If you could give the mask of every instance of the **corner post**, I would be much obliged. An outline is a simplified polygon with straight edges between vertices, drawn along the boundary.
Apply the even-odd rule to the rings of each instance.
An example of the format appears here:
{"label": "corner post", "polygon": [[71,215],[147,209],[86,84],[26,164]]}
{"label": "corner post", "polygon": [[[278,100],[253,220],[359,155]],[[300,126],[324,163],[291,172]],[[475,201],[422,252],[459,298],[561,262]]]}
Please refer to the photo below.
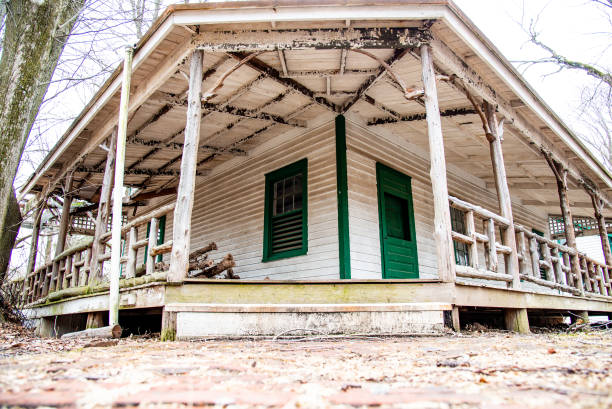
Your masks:
{"label": "corner post", "polygon": [[191,224],[197,163],[197,155],[200,135],[202,82],[203,56],[203,50],[195,50],[191,58],[189,84],[187,116],[184,137],[184,142],[176,204],[174,212],[173,245],[171,254],[170,267],[167,278],[169,282],[181,282],[185,277],[188,271],[190,246]]}
{"label": "corner post", "polygon": [[131,81],[133,49],[127,46],[124,62],[121,95],[117,133],[116,152],[113,193],[111,253],[110,289],[109,294],[109,326],[118,325],[120,263],[121,251],[121,231],[123,190],[126,142],[127,128],[129,109],[129,98]]}
{"label": "corner post", "polygon": [[495,107],[491,104],[485,101],[484,106],[485,114],[491,133],[488,137],[490,148],[490,153],[496,188],[501,216],[509,220],[510,224],[507,228],[503,230],[503,238],[504,244],[510,248],[511,252],[506,259],[506,267],[513,278],[512,283],[512,288],[516,289],[520,288],[520,271],[517,250],[516,237],[511,202],[510,192],[508,186],[501,142],[502,140],[502,133],[495,114]]}
{"label": "corner post", "polygon": [[345,117],[342,115],[338,115],[335,120],[336,140],[335,138],[336,158],[337,194],[338,216],[339,250],[339,275],[341,279],[351,279],[350,248],[348,194],[347,159],[346,134],[346,128]]}
{"label": "corner post", "polygon": [[424,88],[424,96],[430,152],[430,172],[434,201],[434,236],[436,244],[436,252],[438,263],[439,277],[444,282],[454,282],[456,277],[451,230],[451,223],[447,182],[447,177],[440,112],[438,102],[431,48],[428,44],[422,44],[420,48],[422,67],[422,77]]}

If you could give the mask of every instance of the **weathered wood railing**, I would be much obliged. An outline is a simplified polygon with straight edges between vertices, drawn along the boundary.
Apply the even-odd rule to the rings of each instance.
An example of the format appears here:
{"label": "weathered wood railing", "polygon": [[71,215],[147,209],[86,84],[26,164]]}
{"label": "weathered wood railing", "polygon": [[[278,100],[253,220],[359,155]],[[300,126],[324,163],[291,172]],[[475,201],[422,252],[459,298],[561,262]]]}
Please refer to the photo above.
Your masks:
{"label": "weathered wood railing", "polygon": [[[464,212],[466,232],[464,233],[453,231],[452,236],[453,240],[468,245],[469,265],[456,265],[456,273],[458,277],[473,278],[511,282],[513,278],[509,268],[508,257],[511,253],[511,248],[504,243],[498,242],[496,233],[497,227],[502,231],[510,226],[509,220],[478,206],[474,205],[451,196],[449,198],[450,206]],[[484,266],[480,266],[478,244],[484,244]],[[503,254],[505,271],[499,272],[499,261],[498,254]],[[484,235],[476,230],[476,218],[482,220]]]}
{"label": "weathered wood railing", "polygon": [[[515,224],[516,239],[519,264],[519,275],[521,280],[577,296],[596,297],[612,297],[612,267],[588,257],[574,249],[539,235],[519,224]],[[509,221],[487,210],[451,196],[449,200],[451,207],[461,210],[464,214],[466,231],[463,233],[452,231],[453,240],[467,245],[469,265],[456,265],[457,277],[474,278],[511,282],[513,275],[508,269],[507,257],[512,253],[510,247],[505,244],[500,244],[496,239],[496,226],[503,230],[509,226]],[[506,271],[499,272],[498,254],[504,254]],[[485,265],[480,267],[478,244],[483,244]],[[581,267],[580,271],[572,271],[571,258],[577,257]],[[476,231],[475,218],[483,220],[483,234]]]}
{"label": "weathered wood railing", "polygon": [[[166,214],[173,212],[175,205],[173,203],[154,210],[144,215],[138,217],[127,223],[121,230],[122,236],[126,241],[127,255],[121,257],[120,263],[125,266],[125,278],[131,278],[145,274],[152,274],[155,269],[155,258],[159,255],[172,252],[172,239],[166,242],[158,245],[158,233],[159,219]],[[144,263],[144,268],[142,271],[137,268],[138,250],[148,247],[147,256]],[[138,231],[140,226],[150,224],[148,238],[138,240]],[[101,240],[104,244],[111,239],[111,233],[107,232],[101,236]],[[109,250],[98,259],[102,262],[108,260],[112,257]]]}
{"label": "weathered wood railing", "polygon": [[[53,261],[42,266],[26,277],[23,286],[22,305],[38,302],[47,298],[49,294],[72,288],[94,285],[109,281],[101,268],[102,275],[96,277],[97,266],[92,266],[92,241],[90,240],[75,247],[68,249],[56,257]],[[122,236],[126,241],[127,256],[122,256],[120,262],[125,266],[123,278],[132,278],[140,276],[153,274],[155,269],[155,257],[172,251],[172,240],[158,245],[158,226],[159,218],[173,211],[174,203],[157,209],[136,218],[121,228]],[[102,268],[104,262],[111,259],[110,248],[105,244],[111,239],[111,232],[102,234],[100,241],[104,244],[102,252],[97,261],[98,265]],[[149,251],[145,260],[144,268],[137,269],[138,251],[148,246]],[[146,225],[150,222],[149,238],[138,240],[138,227]],[[108,247],[108,251],[103,249]]]}

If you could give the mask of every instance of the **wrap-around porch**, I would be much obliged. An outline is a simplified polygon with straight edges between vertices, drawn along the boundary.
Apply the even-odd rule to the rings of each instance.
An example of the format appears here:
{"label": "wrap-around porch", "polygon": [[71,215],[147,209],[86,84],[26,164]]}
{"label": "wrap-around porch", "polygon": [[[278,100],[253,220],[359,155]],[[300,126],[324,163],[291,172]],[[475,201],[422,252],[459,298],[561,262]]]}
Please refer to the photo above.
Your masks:
{"label": "wrap-around porch", "polygon": [[[385,13],[375,6],[337,6],[322,23],[307,20],[308,7],[295,7],[303,16],[299,22],[259,22],[247,31],[238,22],[220,27],[205,20],[224,11],[223,6],[197,5],[170,9],[135,51],[128,49],[124,63],[61,142],[23,192],[37,192],[41,204],[62,191],[63,201],[55,257],[36,266],[36,239],[26,277],[19,285],[23,305],[35,318],[110,310],[109,323],[118,323],[120,311],[162,308],[164,329],[191,328],[221,323],[215,314],[270,313],[300,314],[306,311],[399,313],[385,330],[407,331],[421,328],[408,316],[416,311],[434,311],[430,323],[439,324],[444,311],[450,311],[456,327],[460,307],[503,308],[512,328],[524,331],[528,309],[612,312],[612,259],[605,226],[611,177],[552,113],[548,111],[521,79],[485,40],[470,37],[474,30],[451,5],[429,6],[433,18],[423,18],[408,1],[399,8],[406,18],[364,18],[370,12]],[[190,253],[211,240],[232,252],[239,280],[190,278]],[[572,211],[584,216],[594,212],[606,262],[598,262],[577,250]],[[540,234],[557,208],[564,217],[564,245]],[[91,236],[76,246],[64,249],[68,234]],[[86,209],[70,208],[74,199],[87,200]],[[36,214],[34,234],[38,234],[40,215]],[[276,204],[291,199],[289,210]],[[185,329],[182,336],[198,335]],[[411,325],[397,327],[397,320]]]}

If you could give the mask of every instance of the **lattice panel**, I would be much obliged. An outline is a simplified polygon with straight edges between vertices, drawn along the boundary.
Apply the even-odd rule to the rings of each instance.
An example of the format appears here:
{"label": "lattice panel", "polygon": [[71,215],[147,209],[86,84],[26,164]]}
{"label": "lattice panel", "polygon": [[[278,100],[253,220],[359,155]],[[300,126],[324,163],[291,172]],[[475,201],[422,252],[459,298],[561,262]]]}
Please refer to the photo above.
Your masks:
{"label": "lattice panel", "polygon": [[[574,217],[574,226],[576,233],[584,232],[598,229],[597,222],[594,218],[582,217]],[[563,216],[551,215],[549,218],[549,229],[552,236],[563,235],[565,232],[564,227]],[[612,228],[612,220],[606,220],[606,228]]]}

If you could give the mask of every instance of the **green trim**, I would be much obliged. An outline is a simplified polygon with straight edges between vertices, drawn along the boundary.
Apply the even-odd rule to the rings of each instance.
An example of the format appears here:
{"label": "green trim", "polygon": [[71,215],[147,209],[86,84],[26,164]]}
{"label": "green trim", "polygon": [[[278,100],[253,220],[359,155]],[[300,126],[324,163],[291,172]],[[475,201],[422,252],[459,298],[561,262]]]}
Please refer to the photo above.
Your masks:
{"label": "green trim", "polygon": [[[411,186],[411,177],[382,164],[377,161],[376,166],[377,194],[378,200],[379,227],[380,245],[382,275],[383,279],[392,278],[390,279],[401,278],[419,278],[417,241],[416,237],[414,211]],[[414,255],[416,267],[416,272],[406,277],[389,276],[386,271],[384,250],[385,246],[385,238],[387,234],[386,218],[384,217],[383,210],[385,206],[384,192],[387,191],[397,195],[402,196],[400,192],[396,192],[393,190],[386,190],[383,186],[383,178],[389,179],[393,179],[407,184],[409,190],[406,199],[408,203],[408,211],[410,235],[414,244]]]}
{"label": "green trim", "polygon": [[[158,220],[158,234],[157,245],[163,244],[165,240],[165,231],[166,215],[162,215]],[[148,238],[150,233],[150,220],[147,224],[146,238]],[[156,262],[163,262],[163,255],[161,254],[156,257]],[[144,259],[146,261],[148,253],[148,246],[149,245],[145,246]]]}
{"label": "green trim", "polygon": [[349,226],[348,191],[346,141],[346,128],[344,116],[338,115],[335,120],[336,140],[335,138],[336,148],[337,195],[338,217],[339,261],[339,271],[341,279],[351,279],[350,249]]}
{"label": "green trim", "polygon": [[[264,245],[262,262],[270,261],[307,254],[308,248],[308,229],[307,216],[308,212],[307,197],[307,158],[304,159],[269,173],[265,175],[265,192],[264,215]],[[272,207],[273,199],[273,191],[272,187],[274,183],[287,177],[295,175],[302,173],[302,245],[299,249],[295,249],[276,253],[273,254],[271,245],[272,237],[272,230],[271,228],[273,216],[273,211]]]}

